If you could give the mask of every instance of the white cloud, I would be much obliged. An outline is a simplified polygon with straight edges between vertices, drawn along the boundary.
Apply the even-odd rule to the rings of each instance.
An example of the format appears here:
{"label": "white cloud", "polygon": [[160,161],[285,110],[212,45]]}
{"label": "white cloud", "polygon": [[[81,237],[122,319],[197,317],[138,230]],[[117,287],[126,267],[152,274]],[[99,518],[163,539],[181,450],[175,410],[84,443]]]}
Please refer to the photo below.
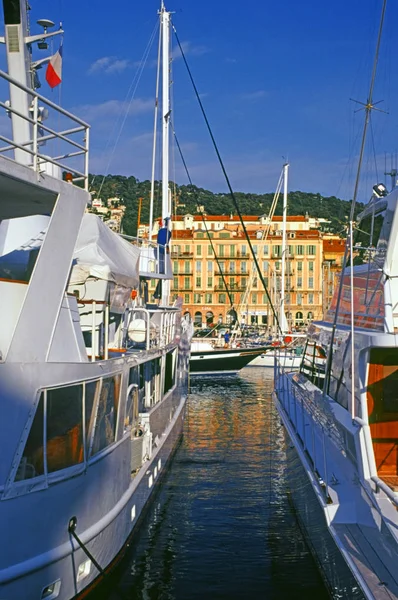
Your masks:
{"label": "white cloud", "polygon": [[[211,51],[207,46],[200,45],[194,46],[190,41],[186,41],[181,43],[181,47],[185,55],[197,56],[201,56]],[[173,59],[181,58],[181,54],[180,47],[176,46],[173,52]]]}
{"label": "white cloud", "polygon": [[130,67],[130,61],[126,59],[119,59],[113,56],[98,58],[94,63],[92,63],[88,70],[88,74],[102,73],[109,74],[120,73]]}
{"label": "white cloud", "polygon": [[73,109],[72,112],[81,118],[90,122],[106,119],[107,117],[112,118],[116,116],[125,115],[128,110],[128,116],[146,113],[154,109],[154,99],[148,99],[136,98],[130,103],[119,100],[109,100],[102,103],[81,105]]}
{"label": "white cloud", "polygon": [[257,90],[257,91],[245,93],[241,95],[241,98],[245,100],[251,101],[255,101],[266,97],[269,93],[264,90]]}

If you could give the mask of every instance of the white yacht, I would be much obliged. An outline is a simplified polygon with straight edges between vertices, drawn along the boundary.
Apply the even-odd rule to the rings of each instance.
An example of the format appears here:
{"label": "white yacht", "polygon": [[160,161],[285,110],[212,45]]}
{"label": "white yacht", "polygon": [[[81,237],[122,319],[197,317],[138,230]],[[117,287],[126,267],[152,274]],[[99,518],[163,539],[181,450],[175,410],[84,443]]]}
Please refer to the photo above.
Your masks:
{"label": "white yacht", "polygon": [[[35,91],[36,63],[31,63],[31,46],[61,31],[48,32],[52,21],[41,20],[44,32],[32,36],[27,27],[26,0],[4,0],[5,42],[9,73],[0,72],[0,79],[9,85],[9,101],[0,102],[11,118],[12,136],[0,135],[0,457],[0,598],[10,600],[66,600],[87,595],[116,564],[133,535],[142,511],[165,472],[182,431],[187,393],[191,325],[182,318],[180,301],[169,302],[168,293],[172,272],[167,248],[141,240],[130,243],[108,229],[96,216],[85,212],[92,199],[88,191],[89,147],[89,125]],[[171,16],[161,4],[160,19],[166,48]],[[149,290],[151,280],[159,281],[162,293],[159,304],[150,303]],[[163,203],[163,220],[167,228],[171,212],[167,193]],[[167,122],[170,108],[163,101],[163,121]],[[164,134],[164,152],[169,141]]]}
{"label": "white yacht", "polygon": [[[364,219],[370,218],[369,245],[365,264],[353,267],[353,210],[355,206],[355,193],[350,218],[350,233],[347,242],[343,271],[330,308],[323,322],[313,323],[308,330],[309,343],[323,347],[326,359],[321,376],[317,376],[317,362],[304,373],[289,373],[277,366],[274,397],[286,431],[288,460],[287,478],[291,500],[333,598],[362,598],[382,600],[398,598],[398,424],[398,332],[398,190],[396,186],[388,195],[383,185],[375,185],[372,198],[360,217],[359,228],[364,229]],[[377,52],[366,110],[371,110],[373,84],[377,61]],[[382,222],[380,234],[376,244],[376,224]],[[362,155],[368,118],[367,114],[361,153]],[[385,4],[384,0],[381,24],[384,18]]]}

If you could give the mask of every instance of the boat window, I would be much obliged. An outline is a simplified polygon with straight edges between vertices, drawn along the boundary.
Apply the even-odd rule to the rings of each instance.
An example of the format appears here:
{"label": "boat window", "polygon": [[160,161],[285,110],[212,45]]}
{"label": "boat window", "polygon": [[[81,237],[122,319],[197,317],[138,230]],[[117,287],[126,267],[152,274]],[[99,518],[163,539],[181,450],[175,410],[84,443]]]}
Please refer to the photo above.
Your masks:
{"label": "boat window", "polygon": [[33,421],[20,463],[14,480],[18,481],[28,479],[44,474],[43,443],[43,426],[44,404],[44,395],[42,391],[40,398]]}
{"label": "boat window", "polygon": [[120,375],[109,378],[103,380],[98,404],[97,415],[92,451],[93,455],[97,453],[115,441],[118,407],[120,391]]}
{"label": "boat window", "polygon": [[89,449],[95,417],[95,398],[98,385],[99,381],[92,382],[87,382],[85,385],[85,410],[86,448],[86,453],[88,456]]}
{"label": "boat window", "polygon": [[129,373],[129,377],[128,386],[129,392],[127,396],[125,412],[124,425],[125,430],[132,425],[134,418],[134,410],[138,411],[138,396],[139,376],[140,376],[138,367],[131,367]]}
{"label": "boat window", "polygon": [[83,395],[83,385],[75,385],[56,389],[47,390],[47,403],[46,407],[47,423],[47,431],[46,429],[47,441],[46,451],[47,459],[47,471],[50,473],[82,462],[84,457],[83,450],[83,425],[82,421]]}
{"label": "boat window", "polygon": [[165,394],[173,387],[175,378],[175,355],[176,351],[166,353],[165,377],[164,382],[164,392]]}
{"label": "boat window", "polygon": [[370,355],[367,391],[367,402],[370,427],[378,475],[388,484],[398,485],[398,401],[396,392],[398,384],[398,352],[396,348],[384,349],[372,349]]}

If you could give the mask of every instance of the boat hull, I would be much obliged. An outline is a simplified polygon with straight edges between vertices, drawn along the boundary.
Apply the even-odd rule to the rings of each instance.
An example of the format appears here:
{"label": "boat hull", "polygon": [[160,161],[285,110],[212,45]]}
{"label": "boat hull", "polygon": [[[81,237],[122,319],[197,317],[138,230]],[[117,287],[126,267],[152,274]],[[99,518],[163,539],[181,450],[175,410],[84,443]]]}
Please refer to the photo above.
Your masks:
{"label": "boat hull", "polygon": [[327,588],[332,598],[347,598],[354,600],[361,600],[365,597],[336,544],[326,523],[324,512],[315,493],[312,485],[302,464],[295,446],[295,440],[290,437],[286,429],[284,428],[286,448],[286,480],[289,486],[288,493],[292,508],[314,559],[318,567]]}
{"label": "boat hull", "polygon": [[222,376],[229,375],[234,375],[243,368],[264,351],[264,348],[257,349],[249,348],[227,348],[229,349],[198,350],[191,351],[190,363],[190,374],[194,376],[213,376],[218,375]]}
{"label": "boat hull", "polygon": [[[123,556],[128,544],[132,542],[142,514],[158,486],[171,461],[174,452],[182,436],[186,402],[186,396],[182,396],[168,428],[149,459],[132,479],[128,488],[106,515],[87,530],[80,530],[78,517],[76,532],[103,571],[99,573],[94,564],[90,564],[90,570],[87,576],[77,582],[79,569],[88,559],[83,549],[70,537],[69,543],[53,548],[44,554],[35,557],[0,573],[0,595],[8,600],[28,600],[40,597],[44,588],[54,582],[60,582],[59,595],[48,597],[63,600],[87,597],[104,580],[104,575],[112,570]],[[93,480],[102,480],[103,494],[107,493],[105,489],[112,484],[109,471],[110,463],[116,469],[119,462],[123,463],[130,458],[130,440],[127,436],[114,450],[115,458],[99,462],[91,467],[91,474],[86,474]],[[62,497],[75,494],[76,504],[80,504],[82,499],[78,499],[76,480],[72,480],[63,485]],[[86,502],[101,503],[101,493],[86,498]],[[68,526],[68,518],[74,516],[72,507],[64,514],[65,530]],[[181,390],[177,387],[170,399],[171,403],[175,402]],[[44,517],[49,527],[53,527],[51,514]],[[41,492],[37,492],[37,500],[39,509]],[[37,520],[39,524],[44,518],[38,515]],[[80,484],[81,490],[88,483]]]}

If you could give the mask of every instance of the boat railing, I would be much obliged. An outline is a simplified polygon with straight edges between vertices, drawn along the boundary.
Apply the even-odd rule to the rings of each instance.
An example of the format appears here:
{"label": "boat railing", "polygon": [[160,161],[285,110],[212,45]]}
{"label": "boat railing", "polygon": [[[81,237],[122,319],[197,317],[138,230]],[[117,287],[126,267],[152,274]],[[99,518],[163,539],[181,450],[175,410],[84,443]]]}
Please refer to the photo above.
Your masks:
{"label": "boat railing", "polygon": [[170,249],[169,245],[163,245],[151,240],[138,237],[120,234],[122,238],[128,241],[140,249],[140,254],[139,265],[140,275],[148,277],[166,276],[163,278],[172,279],[173,277]]}
{"label": "boat railing", "polygon": [[86,324],[83,328],[83,332],[87,340],[86,347],[89,359],[93,362],[100,360],[104,360],[128,353],[142,350],[161,349],[174,342],[177,334],[177,317],[180,309],[174,307],[140,306],[128,308],[122,317],[118,333],[113,340],[109,340],[110,326],[110,312],[109,303],[102,301],[80,301],[83,308]]}
{"label": "boat railing", "polygon": [[[4,79],[27,94],[29,99],[30,108],[28,116],[17,110],[8,102],[0,102],[0,106],[5,109],[9,116],[15,115],[20,119],[30,124],[31,138],[20,144],[4,135],[0,134],[0,139],[5,145],[0,147],[0,153],[6,154],[13,151],[19,151],[20,156],[30,155],[22,161],[39,174],[44,172],[54,175],[57,171],[60,175],[64,171],[71,174],[71,182],[82,182],[84,189],[88,191],[89,157],[89,125],[79,118],[11,77],[5,72],[0,70],[0,78]],[[43,124],[48,112],[49,107],[55,112],[57,125],[56,129]],[[48,153],[44,153],[40,150],[47,142],[51,142],[51,157]]]}

